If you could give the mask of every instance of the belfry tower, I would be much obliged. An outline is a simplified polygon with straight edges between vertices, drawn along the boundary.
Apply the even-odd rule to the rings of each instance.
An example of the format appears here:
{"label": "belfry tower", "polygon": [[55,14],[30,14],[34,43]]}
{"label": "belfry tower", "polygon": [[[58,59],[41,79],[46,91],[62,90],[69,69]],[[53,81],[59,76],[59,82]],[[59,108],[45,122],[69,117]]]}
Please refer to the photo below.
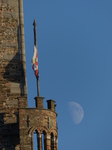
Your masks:
{"label": "belfry tower", "polygon": [[37,135],[37,150],[52,150],[57,150],[57,139],[58,135],[57,130],[57,124],[56,120],[57,114],[55,111],[55,100],[47,100],[48,109],[43,109],[43,97],[35,97],[36,108],[27,108],[27,91],[26,68],[25,52],[24,31],[23,7],[23,0],[0,0],[0,150],[34,150],[33,145],[33,137],[34,131]]}

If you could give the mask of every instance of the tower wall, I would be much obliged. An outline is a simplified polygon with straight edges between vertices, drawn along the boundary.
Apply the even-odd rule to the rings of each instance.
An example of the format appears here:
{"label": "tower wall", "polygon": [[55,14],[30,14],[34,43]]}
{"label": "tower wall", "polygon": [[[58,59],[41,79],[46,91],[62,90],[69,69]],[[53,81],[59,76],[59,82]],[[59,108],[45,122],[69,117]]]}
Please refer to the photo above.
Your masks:
{"label": "tower wall", "polygon": [[[57,124],[56,120],[57,114],[51,110],[45,109],[27,108],[25,109],[19,109],[19,124],[20,136],[20,140],[21,150],[33,150],[33,135],[35,131],[37,135],[38,150],[42,150],[42,141],[41,144],[40,141],[41,141],[41,137],[42,133],[45,133],[45,138],[44,136],[46,143],[45,141],[44,148],[46,150],[57,150],[57,136],[58,138],[57,131]],[[51,140],[54,140],[54,142],[51,149]],[[51,137],[51,133],[53,134],[53,138]],[[38,144],[40,143],[40,145]]]}
{"label": "tower wall", "polygon": [[23,12],[23,4],[22,0],[0,0],[0,149],[8,150],[9,149],[16,149],[17,145],[20,143],[19,140],[19,132],[18,109],[21,101],[19,101],[22,97],[24,100],[24,107],[27,107],[27,91],[26,76],[25,55],[24,33]]}
{"label": "tower wall", "polygon": [[27,96],[26,79],[26,74],[25,57],[25,53],[24,34],[23,13],[22,2],[22,0],[18,1],[19,0],[1,0],[1,8],[0,35],[0,85],[1,91],[0,89],[1,94],[0,95],[1,95],[0,99],[4,100],[0,106],[9,107],[18,107],[18,102],[17,97],[21,97],[22,96],[26,97]]}

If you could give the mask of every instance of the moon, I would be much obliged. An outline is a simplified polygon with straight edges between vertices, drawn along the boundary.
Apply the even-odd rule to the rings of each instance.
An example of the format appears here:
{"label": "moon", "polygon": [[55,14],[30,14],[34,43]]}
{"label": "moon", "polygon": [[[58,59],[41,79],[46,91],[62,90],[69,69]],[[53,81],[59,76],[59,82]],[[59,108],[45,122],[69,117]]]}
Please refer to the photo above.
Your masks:
{"label": "moon", "polygon": [[84,111],[80,104],[79,104],[75,102],[69,102],[68,105],[70,114],[74,123],[77,124],[79,124],[82,120],[84,116]]}

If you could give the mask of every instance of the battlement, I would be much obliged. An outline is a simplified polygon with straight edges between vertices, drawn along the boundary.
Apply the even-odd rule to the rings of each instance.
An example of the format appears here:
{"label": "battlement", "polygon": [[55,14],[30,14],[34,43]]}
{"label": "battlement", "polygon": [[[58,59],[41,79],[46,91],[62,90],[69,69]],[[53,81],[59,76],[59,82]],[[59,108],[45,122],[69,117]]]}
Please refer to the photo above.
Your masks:
{"label": "battlement", "polygon": [[[35,97],[35,102],[36,108],[41,109],[43,109],[43,101],[44,97]],[[53,111],[55,111],[55,109],[56,105],[54,100],[50,99],[51,100],[47,100],[47,108]]]}
{"label": "battlement", "polygon": [[19,123],[20,139],[20,144],[23,149],[26,147],[29,149],[27,150],[33,149],[33,144],[31,144],[33,140],[33,135],[35,131],[37,135],[38,149],[39,150],[43,150],[41,149],[42,147],[41,137],[43,134],[44,138],[44,144],[45,150],[57,150],[57,140],[58,136],[57,129],[57,122],[56,120],[57,114],[55,111],[55,101],[53,100],[47,100],[48,107],[47,109],[43,108],[43,101],[44,97],[36,97],[35,100],[36,104],[36,108],[19,108]]}

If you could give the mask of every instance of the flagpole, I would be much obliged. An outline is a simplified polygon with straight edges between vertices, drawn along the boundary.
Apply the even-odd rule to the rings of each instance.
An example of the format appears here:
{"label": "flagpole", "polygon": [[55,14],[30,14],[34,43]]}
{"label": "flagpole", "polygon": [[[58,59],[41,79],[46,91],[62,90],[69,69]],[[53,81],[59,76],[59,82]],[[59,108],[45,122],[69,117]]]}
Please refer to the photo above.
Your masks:
{"label": "flagpole", "polygon": [[[34,28],[34,44],[36,47],[37,49],[37,39],[36,28],[37,24],[35,19],[33,24]],[[39,73],[38,71],[37,82],[37,92],[38,98],[40,96],[39,83]]]}

